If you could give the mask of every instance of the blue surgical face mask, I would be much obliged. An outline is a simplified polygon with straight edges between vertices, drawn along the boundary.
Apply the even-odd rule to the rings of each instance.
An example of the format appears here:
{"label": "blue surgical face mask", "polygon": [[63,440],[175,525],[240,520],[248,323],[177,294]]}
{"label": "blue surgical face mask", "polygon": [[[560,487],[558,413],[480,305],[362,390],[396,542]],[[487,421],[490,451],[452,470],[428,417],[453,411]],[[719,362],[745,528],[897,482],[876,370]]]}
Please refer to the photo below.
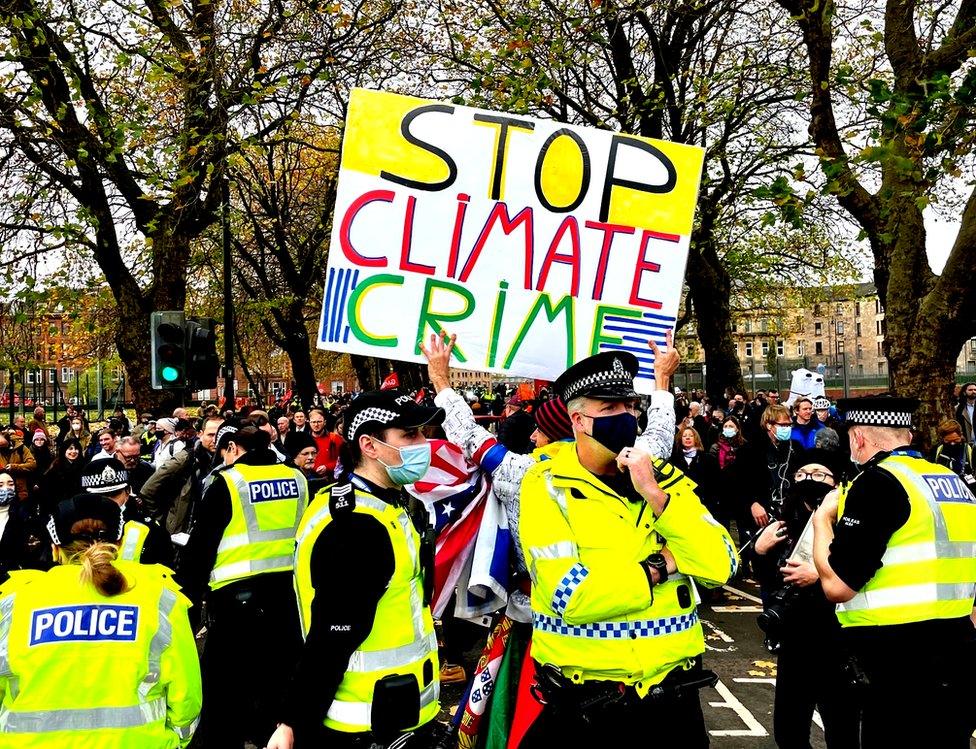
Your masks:
{"label": "blue surgical face mask", "polygon": [[785,442],[790,440],[792,431],[792,426],[785,426],[777,425],[775,429],[775,435],[777,440],[781,442]]}
{"label": "blue surgical face mask", "polygon": [[735,437],[738,431],[734,428],[728,427],[723,429],[722,434],[727,439],[731,439]]}
{"label": "blue surgical face mask", "polygon": [[0,506],[5,506],[10,504],[16,497],[16,492],[15,488],[5,487],[0,489]]}
{"label": "blue surgical face mask", "polygon": [[396,466],[391,466],[379,461],[384,467],[391,481],[400,487],[412,484],[423,477],[429,468],[431,459],[431,453],[430,444],[426,441],[422,444],[400,447],[396,447],[374,437],[373,439],[380,443],[397,450],[400,456],[401,464]]}
{"label": "blue surgical face mask", "polygon": [[617,455],[625,448],[634,446],[638,433],[638,419],[636,415],[627,411],[607,416],[591,417],[593,424],[590,436],[613,454]]}

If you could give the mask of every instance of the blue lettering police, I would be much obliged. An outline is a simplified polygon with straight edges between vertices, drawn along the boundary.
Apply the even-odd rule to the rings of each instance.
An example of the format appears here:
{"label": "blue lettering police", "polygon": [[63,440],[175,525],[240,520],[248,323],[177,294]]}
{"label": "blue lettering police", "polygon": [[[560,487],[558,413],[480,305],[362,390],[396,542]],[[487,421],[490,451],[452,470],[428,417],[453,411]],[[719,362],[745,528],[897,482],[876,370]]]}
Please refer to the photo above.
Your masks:
{"label": "blue lettering police", "polygon": [[138,627],[139,608],[135,606],[111,605],[76,605],[37,610],[32,615],[30,645],[57,642],[86,641],[135,641]]}
{"label": "blue lettering police", "polygon": [[933,493],[938,502],[972,502],[976,500],[962,479],[957,476],[940,475],[924,475],[923,478]]}
{"label": "blue lettering police", "polygon": [[297,480],[293,478],[285,478],[250,482],[248,486],[251,503],[273,500],[299,499],[299,489]]}

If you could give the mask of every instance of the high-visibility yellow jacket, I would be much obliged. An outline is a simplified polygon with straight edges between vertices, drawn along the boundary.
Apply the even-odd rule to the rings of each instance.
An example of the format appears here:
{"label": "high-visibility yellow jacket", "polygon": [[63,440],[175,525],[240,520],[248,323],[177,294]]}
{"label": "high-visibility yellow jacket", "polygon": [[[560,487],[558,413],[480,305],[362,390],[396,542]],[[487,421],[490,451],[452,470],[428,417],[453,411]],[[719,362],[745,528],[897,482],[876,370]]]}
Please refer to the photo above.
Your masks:
{"label": "high-visibility yellow jacket", "polygon": [[215,564],[210,576],[210,589],[216,590],[230,583],[260,574],[292,570],[293,564],[295,532],[307,504],[308,494],[307,480],[299,470],[282,464],[268,465],[246,465],[241,462],[217,474],[227,483],[232,509],[231,519],[225,529],[218,548]]}
{"label": "high-visibility yellow jacket", "polygon": [[423,601],[424,575],[421,560],[421,539],[406,509],[388,503],[349,483],[342,483],[319,491],[301,521],[295,555],[295,585],[304,637],[311,626],[311,606],[316,593],[328,595],[328,591],[316,591],[311,584],[310,561],[315,542],[332,521],[336,512],[357,512],[376,518],[389,534],[394,556],[395,568],[388,587],[378,602],[372,630],[350,658],[348,668],[328,710],[325,725],[335,730],[353,733],[370,731],[374,690],[379,679],[395,674],[415,677],[419,694],[419,721],[411,729],[425,724],[436,717],[439,709],[439,672],[436,635],[429,606]]}
{"label": "high-visibility yellow jacket", "polygon": [[[573,681],[614,680],[634,685],[641,695],[677,667],[690,667],[692,659],[704,652],[704,640],[695,604],[692,577],[708,586],[722,585],[733,575],[739,561],[727,531],[711,517],[694,493],[695,483],[665,461],[654,461],[662,475],[659,486],[670,495],[669,503],[658,519],[644,502],[630,503],[580,465],[575,448],[566,448],[531,468],[522,482],[520,534],[532,581],[531,599],[533,616],[532,655],[539,662],[557,665]],[[641,561],[666,546],[676,559],[679,572],[651,590]]]}
{"label": "high-visibility yellow jacket", "polygon": [[[882,559],[882,567],[851,600],[837,605],[836,614],[842,626],[892,625],[938,619],[960,618],[970,615],[976,591],[976,500],[960,477],[947,468],[908,454],[896,454],[885,458],[874,468],[886,471],[895,477],[908,494],[910,509],[908,521],[891,535]],[[848,491],[858,483],[856,479],[840,493],[838,516],[842,518]]]}
{"label": "high-visibility yellow jacket", "polygon": [[119,556],[120,560],[140,562],[145,544],[149,534],[149,527],[143,523],[134,520],[130,520],[125,523],[121,543],[120,541]]}
{"label": "high-visibility yellow jacket", "polygon": [[189,602],[179,591],[166,567],[119,561],[115,564],[129,582],[129,591],[105,598],[90,584],[81,583],[79,565],[58,566],[47,572],[32,571],[16,572],[0,589],[0,746],[11,749],[66,749],[170,749],[187,746],[196,726],[202,700],[198,654],[188,618]]}

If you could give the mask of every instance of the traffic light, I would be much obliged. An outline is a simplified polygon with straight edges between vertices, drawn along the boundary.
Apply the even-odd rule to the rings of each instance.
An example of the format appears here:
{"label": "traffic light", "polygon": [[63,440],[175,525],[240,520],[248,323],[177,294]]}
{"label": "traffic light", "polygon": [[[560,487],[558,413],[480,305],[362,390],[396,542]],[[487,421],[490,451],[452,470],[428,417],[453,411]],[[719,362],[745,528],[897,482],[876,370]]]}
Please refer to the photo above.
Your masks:
{"label": "traffic light", "polygon": [[184,330],[185,317],[183,311],[158,311],[151,314],[151,358],[152,378],[151,382],[153,389],[183,389],[186,383],[187,348]]}
{"label": "traffic light", "polygon": [[215,322],[212,318],[190,317],[185,324],[188,354],[187,382],[191,390],[211,389],[216,387],[219,367],[219,359],[216,346]]}

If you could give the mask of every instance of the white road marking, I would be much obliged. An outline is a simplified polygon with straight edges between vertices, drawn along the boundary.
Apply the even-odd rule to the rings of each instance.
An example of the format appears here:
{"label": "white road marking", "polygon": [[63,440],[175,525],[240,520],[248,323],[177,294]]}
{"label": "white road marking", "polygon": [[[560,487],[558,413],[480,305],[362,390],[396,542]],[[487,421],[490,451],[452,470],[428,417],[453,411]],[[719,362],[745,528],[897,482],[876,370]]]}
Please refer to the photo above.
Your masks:
{"label": "white road marking", "polygon": [[705,619],[701,619],[702,623],[706,625],[721,639],[727,643],[731,643],[735,640],[727,634],[712,623],[712,622]]}
{"label": "white road marking", "polygon": [[[726,633],[717,627],[711,622],[705,619],[701,619],[702,624],[706,625],[719,639],[726,643],[734,643],[734,640]],[[738,649],[734,644],[727,647],[716,647],[710,644],[706,637],[705,646],[707,650],[715,652],[734,652]]]}
{"label": "white road marking", "polygon": [[718,613],[760,613],[764,610],[762,606],[748,605],[731,605],[729,606],[715,606],[711,607],[711,610]]}
{"label": "white road marking", "polygon": [[761,598],[752,595],[729,585],[723,585],[723,589],[727,590],[732,593],[755,603],[762,604]]}
{"label": "white road marking", "polygon": [[769,735],[765,728],[761,725],[747,708],[737,699],[720,679],[714,687],[724,701],[720,702],[708,702],[711,707],[732,709],[740,719],[748,728],[747,730],[738,729],[730,730],[710,730],[709,733],[714,736],[734,736],[761,737]]}
{"label": "white road marking", "polygon": [[[767,683],[775,686],[775,678],[733,678],[733,682],[740,683]],[[822,731],[823,729],[822,718],[816,708],[813,713],[813,721]]]}

